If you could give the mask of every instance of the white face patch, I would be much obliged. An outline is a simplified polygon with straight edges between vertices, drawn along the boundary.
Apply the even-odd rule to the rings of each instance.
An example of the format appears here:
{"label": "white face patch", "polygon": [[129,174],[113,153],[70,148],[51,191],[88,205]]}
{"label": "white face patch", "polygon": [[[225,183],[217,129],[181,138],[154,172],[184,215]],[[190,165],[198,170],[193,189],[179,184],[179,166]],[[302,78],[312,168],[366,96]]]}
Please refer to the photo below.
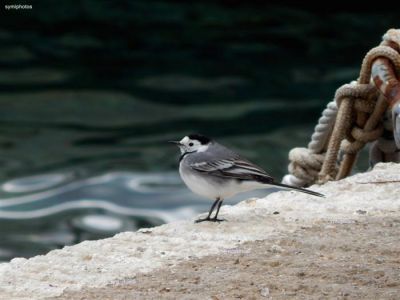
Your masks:
{"label": "white face patch", "polygon": [[203,152],[207,150],[209,146],[207,145],[202,145],[201,142],[195,139],[191,139],[187,136],[186,136],[180,141],[181,145],[179,145],[181,153],[192,152]]}
{"label": "white face patch", "polygon": [[180,142],[181,144],[185,145],[190,142],[188,141],[190,140],[188,136],[185,136]]}

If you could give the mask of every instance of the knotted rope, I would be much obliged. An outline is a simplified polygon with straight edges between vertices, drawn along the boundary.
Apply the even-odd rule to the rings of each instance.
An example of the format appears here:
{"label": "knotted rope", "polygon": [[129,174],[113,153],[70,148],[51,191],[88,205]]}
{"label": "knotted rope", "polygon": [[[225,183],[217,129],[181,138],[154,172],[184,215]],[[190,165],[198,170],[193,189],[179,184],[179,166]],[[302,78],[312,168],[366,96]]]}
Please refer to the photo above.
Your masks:
{"label": "knotted rope", "polygon": [[[294,148],[289,153],[290,163],[288,169],[291,174],[284,176],[283,183],[299,186],[305,186],[317,182],[322,183],[330,180],[343,178],[350,174],[358,153],[367,143],[375,141],[370,153],[370,163],[374,164],[378,161],[399,161],[398,151],[393,141],[382,138],[384,131],[383,120],[389,106],[398,100],[396,93],[400,84],[396,77],[400,72],[400,30],[388,30],[381,45],[369,51],[365,57],[361,67],[359,79],[355,82],[344,85],[336,91],[334,102],[330,102],[320,118],[307,148]],[[386,132],[392,130],[391,126],[386,126]],[[371,72],[373,76],[373,82],[371,82]],[[342,160],[337,159],[342,156]]]}

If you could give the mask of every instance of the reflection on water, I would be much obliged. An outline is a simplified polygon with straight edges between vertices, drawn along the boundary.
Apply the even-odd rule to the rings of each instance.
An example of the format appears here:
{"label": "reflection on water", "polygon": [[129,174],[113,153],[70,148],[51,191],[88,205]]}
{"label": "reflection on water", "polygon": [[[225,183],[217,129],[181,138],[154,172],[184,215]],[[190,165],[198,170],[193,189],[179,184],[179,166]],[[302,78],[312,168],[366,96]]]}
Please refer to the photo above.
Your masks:
{"label": "reflection on water", "polygon": [[[74,179],[72,174],[63,173],[46,174],[16,179],[6,182],[1,186],[0,213],[0,231],[2,238],[0,244],[0,260],[6,260],[16,256],[29,256],[40,253],[65,245],[73,244],[84,240],[108,237],[122,231],[133,231],[143,227],[151,227],[175,220],[192,218],[197,214],[208,210],[211,202],[198,197],[189,191],[183,186],[179,177],[176,172],[152,173],[140,173],[116,172],[83,179]],[[228,203],[234,203],[245,197],[263,195],[266,191],[259,191],[239,196]]]}

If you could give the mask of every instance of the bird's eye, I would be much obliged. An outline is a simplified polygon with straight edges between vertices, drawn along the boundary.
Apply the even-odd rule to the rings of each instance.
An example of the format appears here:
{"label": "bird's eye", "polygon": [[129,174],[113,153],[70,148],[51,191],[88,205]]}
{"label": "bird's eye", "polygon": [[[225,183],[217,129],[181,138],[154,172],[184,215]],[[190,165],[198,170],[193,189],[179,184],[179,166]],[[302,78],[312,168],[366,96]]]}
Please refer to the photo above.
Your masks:
{"label": "bird's eye", "polygon": [[190,144],[189,142],[189,146],[192,146],[195,145],[191,142]]}

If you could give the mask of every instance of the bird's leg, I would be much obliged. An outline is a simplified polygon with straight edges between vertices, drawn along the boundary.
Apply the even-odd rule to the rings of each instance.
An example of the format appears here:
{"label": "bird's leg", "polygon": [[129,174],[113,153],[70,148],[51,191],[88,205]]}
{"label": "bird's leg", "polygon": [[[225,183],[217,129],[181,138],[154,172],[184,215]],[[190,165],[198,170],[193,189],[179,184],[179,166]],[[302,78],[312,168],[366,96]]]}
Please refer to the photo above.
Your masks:
{"label": "bird's leg", "polygon": [[[210,217],[215,208],[217,204],[220,200],[219,196],[212,205],[207,217],[205,218],[196,220],[195,223],[198,223],[206,221],[212,221],[214,220],[210,218]],[[219,208],[218,209],[219,211]]]}
{"label": "bird's leg", "polygon": [[218,219],[217,217],[221,206],[223,201],[224,200],[220,199],[218,205],[217,210],[215,215],[211,220],[211,221],[216,222],[221,222],[225,220],[223,219]]}

